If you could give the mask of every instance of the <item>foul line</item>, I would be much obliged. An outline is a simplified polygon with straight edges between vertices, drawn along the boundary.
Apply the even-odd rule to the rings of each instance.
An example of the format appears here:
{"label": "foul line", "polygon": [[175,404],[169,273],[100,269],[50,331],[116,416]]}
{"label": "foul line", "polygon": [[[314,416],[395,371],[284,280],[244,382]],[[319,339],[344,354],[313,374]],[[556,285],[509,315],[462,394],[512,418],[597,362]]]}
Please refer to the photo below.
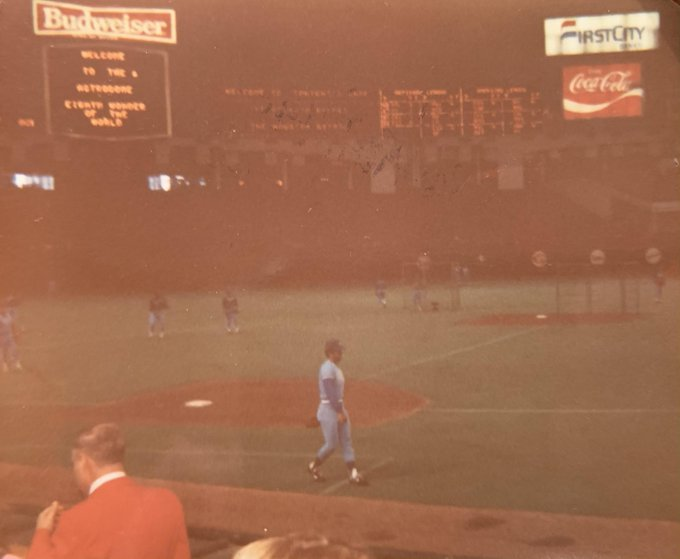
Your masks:
{"label": "foul line", "polygon": [[542,409],[520,408],[516,409],[508,408],[506,409],[500,408],[426,408],[422,412],[445,414],[549,414],[639,414],[666,414],[675,415],[680,414],[680,409],[663,409],[641,408],[585,409]]}
{"label": "foul line", "polygon": [[[333,493],[344,486],[351,485],[348,478],[341,481],[335,483],[327,487],[318,493],[324,495],[329,495]],[[394,461],[394,458],[388,458],[383,460],[375,465],[367,469],[363,469],[361,473],[367,474],[371,473],[381,468]]]}
{"label": "foul line", "polygon": [[365,378],[375,378],[415,367],[421,365],[444,359],[472,351],[531,333],[548,328],[544,325],[535,327],[490,339],[486,341],[456,349],[443,354],[433,356],[410,362],[406,364],[385,369]]}
{"label": "foul line", "polygon": [[[374,378],[414,367],[472,351],[547,328],[547,326],[543,325],[501,336],[479,343],[453,350],[446,353],[410,362],[404,365],[389,368],[364,378]],[[28,351],[41,351],[74,346],[100,344],[110,342],[137,339],[148,339],[145,333],[125,335],[73,340],[65,340],[58,342],[49,342],[23,345],[20,349]],[[166,340],[176,334],[187,334],[213,332],[218,335],[221,331],[218,327],[212,326],[188,329],[176,329],[166,332]],[[154,339],[154,341],[162,343],[162,340]]]}

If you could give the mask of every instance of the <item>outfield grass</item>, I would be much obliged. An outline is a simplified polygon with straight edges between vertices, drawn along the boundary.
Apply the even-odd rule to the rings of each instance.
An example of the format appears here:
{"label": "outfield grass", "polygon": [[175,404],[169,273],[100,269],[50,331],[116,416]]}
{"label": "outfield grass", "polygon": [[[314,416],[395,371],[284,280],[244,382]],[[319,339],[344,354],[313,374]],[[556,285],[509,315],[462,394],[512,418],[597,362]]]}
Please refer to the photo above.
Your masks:
{"label": "outfield grass", "polygon": [[[25,301],[20,310],[22,359],[27,373],[0,376],[0,404],[101,403],[168,386],[214,379],[307,377],[314,384],[325,338],[339,337],[348,348],[342,366],[348,378],[372,379],[421,394],[429,400],[427,409],[396,422],[355,430],[354,437],[360,463],[368,472],[373,484],[361,490],[361,496],[445,505],[518,509],[680,521],[680,356],[678,350],[680,286],[671,280],[663,304],[653,304],[651,285],[642,285],[640,318],[612,324],[469,326],[459,321],[486,313],[551,312],[552,288],[545,284],[476,284],[462,289],[463,310],[419,313],[403,308],[401,291],[393,290],[387,309],[380,308],[370,289],[239,290],[241,334],[224,333],[219,293],[172,294],[166,339],[146,338],[146,297],[76,297]],[[237,429],[218,425],[127,425],[130,470],[141,476],[299,492],[353,495],[358,490],[341,483],[344,468],[339,457],[331,459],[326,468],[330,484],[311,484],[303,468],[320,443],[319,432],[303,428]],[[5,420],[0,427],[0,460],[37,465],[68,462],[68,439],[79,425],[49,425],[27,437]],[[615,284],[602,285],[596,293],[596,310],[611,312],[618,302]],[[581,286],[572,284],[572,306],[582,312]]]}

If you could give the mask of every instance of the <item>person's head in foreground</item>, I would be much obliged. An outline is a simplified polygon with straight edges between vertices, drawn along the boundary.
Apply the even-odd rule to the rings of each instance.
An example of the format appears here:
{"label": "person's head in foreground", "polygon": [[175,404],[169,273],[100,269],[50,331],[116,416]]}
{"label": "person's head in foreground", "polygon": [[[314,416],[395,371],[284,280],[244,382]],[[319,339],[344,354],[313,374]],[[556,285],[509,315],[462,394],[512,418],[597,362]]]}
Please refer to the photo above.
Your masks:
{"label": "person's head in foreground", "polygon": [[119,427],[113,423],[102,423],[89,428],[81,432],[76,439],[71,454],[74,475],[77,484],[82,493],[87,495],[93,482],[104,474],[115,472],[124,471],[124,465],[125,443]]}
{"label": "person's head in foreground", "polygon": [[232,559],[373,559],[373,555],[369,551],[330,541],[324,536],[303,534],[292,534],[287,536],[273,537],[255,541],[243,547],[234,555]]}

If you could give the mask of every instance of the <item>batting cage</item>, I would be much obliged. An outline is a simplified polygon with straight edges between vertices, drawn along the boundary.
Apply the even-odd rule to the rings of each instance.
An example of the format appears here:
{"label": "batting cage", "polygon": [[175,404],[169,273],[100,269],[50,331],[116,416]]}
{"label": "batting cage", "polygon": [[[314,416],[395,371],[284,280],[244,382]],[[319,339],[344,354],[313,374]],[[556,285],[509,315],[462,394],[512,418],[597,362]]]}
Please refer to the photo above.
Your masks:
{"label": "batting cage", "polygon": [[475,280],[453,282],[456,295],[457,308],[474,315],[495,316],[501,323],[506,318],[530,317],[534,319],[559,319],[566,322],[575,319],[596,322],[603,319],[630,318],[641,313],[641,301],[653,298],[653,286],[648,268],[644,264],[627,262],[609,265],[577,264],[554,264],[543,267],[514,280],[483,279],[484,273],[474,267],[471,273]]}
{"label": "batting cage", "polygon": [[641,285],[645,274],[643,265],[636,263],[620,263],[615,265],[586,264],[578,265],[554,265],[555,305],[554,312],[558,314],[640,314]]}

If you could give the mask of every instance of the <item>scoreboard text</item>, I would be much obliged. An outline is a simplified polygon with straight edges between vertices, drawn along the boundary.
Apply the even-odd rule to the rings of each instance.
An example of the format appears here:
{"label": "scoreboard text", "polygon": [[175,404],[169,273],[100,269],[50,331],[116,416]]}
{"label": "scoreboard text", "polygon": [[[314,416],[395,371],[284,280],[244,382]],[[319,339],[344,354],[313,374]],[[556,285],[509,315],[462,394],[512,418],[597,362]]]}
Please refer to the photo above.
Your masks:
{"label": "scoreboard text", "polygon": [[228,87],[224,90],[227,102],[225,108],[234,131],[257,133],[292,133],[369,135],[400,134],[422,139],[443,136],[457,136],[462,137],[515,135],[542,128],[543,106],[539,90],[520,86],[510,87],[475,87],[450,89],[408,89],[372,91],[361,89],[340,90],[324,89],[296,89],[290,90]]}
{"label": "scoreboard text", "polygon": [[49,133],[74,137],[108,139],[129,139],[167,137],[171,135],[171,127],[167,53],[136,47],[104,47],[100,45],[54,46],[45,47],[44,52],[47,122]]}
{"label": "scoreboard text", "polygon": [[517,134],[542,127],[542,105],[539,92],[525,87],[475,87],[450,90],[445,89],[425,90],[395,90],[387,92],[380,91],[380,122],[382,130],[392,130],[403,129],[413,131],[421,138],[445,135],[465,136],[508,135]]}

